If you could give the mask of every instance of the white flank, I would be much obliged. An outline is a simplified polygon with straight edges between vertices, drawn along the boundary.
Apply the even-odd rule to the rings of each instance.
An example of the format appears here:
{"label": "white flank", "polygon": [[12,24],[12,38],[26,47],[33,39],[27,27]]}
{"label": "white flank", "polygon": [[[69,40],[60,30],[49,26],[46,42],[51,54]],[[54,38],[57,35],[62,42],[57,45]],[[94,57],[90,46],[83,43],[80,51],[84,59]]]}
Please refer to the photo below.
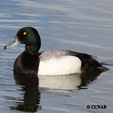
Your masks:
{"label": "white flank", "polygon": [[46,60],[44,60],[40,61],[38,73],[38,75],[64,75],[76,73],[81,73],[81,63],[80,59],[74,56],[61,56],[63,57],[58,58],[60,57],[56,58],[54,57],[50,59]]}

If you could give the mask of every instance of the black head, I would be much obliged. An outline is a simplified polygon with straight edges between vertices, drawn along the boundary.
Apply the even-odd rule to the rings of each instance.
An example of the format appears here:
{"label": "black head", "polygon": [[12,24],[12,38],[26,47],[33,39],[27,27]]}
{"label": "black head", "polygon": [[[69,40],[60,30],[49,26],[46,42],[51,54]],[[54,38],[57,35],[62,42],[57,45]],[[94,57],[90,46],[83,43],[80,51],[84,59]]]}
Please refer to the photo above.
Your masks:
{"label": "black head", "polygon": [[23,27],[25,28],[21,28],[17,33],[16,35],[16,39],[17,40],[13,41],[13,43],[9,45],[4,47],[5,49],[8,48],[13,47],[19,44],[25,44],[25,47],[26,51],[37,52],[38,52],[38,51],[40,48],[41,44],[41,40],[37,30],[35,28],[29,27]]}

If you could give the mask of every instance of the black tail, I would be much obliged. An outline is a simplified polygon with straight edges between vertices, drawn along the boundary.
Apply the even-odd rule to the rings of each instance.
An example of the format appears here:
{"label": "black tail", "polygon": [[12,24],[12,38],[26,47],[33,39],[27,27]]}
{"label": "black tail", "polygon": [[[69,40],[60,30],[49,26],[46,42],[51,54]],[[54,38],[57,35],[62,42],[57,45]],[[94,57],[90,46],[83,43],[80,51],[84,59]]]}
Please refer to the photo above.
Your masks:
{"label": "black tail", "polygon": [[100,66],[96,68],[104,72],[105,71],[109,70],[109,69],[103,66]]}
{"label": "black tail", "polygon": [[82,62],[82,71],[85,72],[90,72],[95,70],[99,70],[103,72],[108,70],[109,69],[103,66],[91,56],[87,54],[78,54],[77,57],[79,57]]}

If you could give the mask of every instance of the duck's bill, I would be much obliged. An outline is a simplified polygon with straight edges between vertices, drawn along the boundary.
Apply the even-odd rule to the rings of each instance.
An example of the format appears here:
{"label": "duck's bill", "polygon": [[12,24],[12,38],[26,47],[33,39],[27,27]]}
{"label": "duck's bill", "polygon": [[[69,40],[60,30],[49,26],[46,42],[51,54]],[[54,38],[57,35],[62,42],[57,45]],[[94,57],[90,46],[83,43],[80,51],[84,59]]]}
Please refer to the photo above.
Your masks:
{"label": "duck's bill", "polygon": [[4,45],[4,49],[11,48],[16,46],[20,44],[20,42],[16,39],[9,44],[5,46]]}

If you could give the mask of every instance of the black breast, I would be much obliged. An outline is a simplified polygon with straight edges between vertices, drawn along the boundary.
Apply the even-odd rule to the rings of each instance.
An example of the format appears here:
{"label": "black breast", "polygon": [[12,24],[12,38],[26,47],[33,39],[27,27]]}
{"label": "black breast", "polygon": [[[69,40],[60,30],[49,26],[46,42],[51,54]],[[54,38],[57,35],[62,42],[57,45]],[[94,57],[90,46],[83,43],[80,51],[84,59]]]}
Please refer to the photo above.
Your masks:
{"label": "black breast", "polygon": [[14,71],[19,72],[17,73],[31,74],[37,74],[38,70],[39,62],[38,54],[26,52],[27,51],[24,52],[20,55],[18,56],[14,64]]}

